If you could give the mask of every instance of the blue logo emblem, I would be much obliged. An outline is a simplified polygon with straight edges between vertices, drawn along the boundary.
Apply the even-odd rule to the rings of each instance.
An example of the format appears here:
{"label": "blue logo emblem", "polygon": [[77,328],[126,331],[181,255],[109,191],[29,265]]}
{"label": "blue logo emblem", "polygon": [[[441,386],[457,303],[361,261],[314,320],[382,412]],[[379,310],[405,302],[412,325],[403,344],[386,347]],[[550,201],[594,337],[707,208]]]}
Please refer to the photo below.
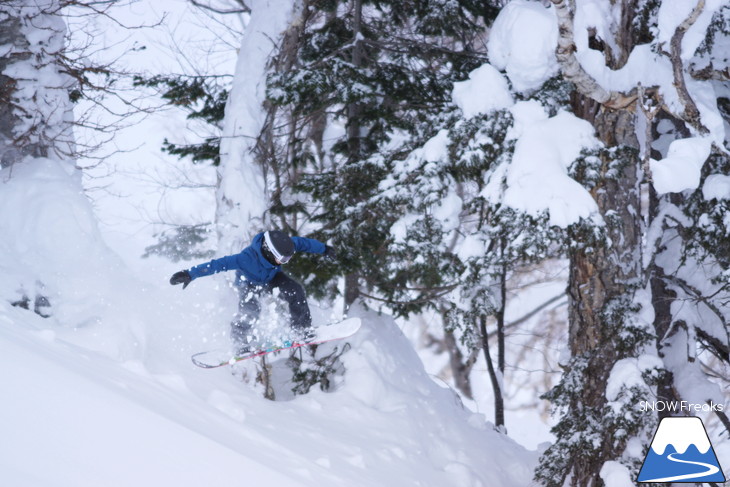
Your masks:
{"label": "blue logo emblem", "polygon": [[701,419],[697,417],[668,417],[661,420],[638,477],[638,482],[668,483],[673,482],[684,483],[707,482],[724,483],[726,480]]}

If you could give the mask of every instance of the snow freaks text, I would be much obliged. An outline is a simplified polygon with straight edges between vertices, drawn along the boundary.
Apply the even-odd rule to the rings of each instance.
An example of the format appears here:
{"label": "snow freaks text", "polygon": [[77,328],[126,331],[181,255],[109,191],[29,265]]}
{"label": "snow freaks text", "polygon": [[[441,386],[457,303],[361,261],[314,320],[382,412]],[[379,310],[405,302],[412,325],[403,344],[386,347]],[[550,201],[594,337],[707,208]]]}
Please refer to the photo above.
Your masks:
{"label": "snow freaks text", "polygon": [[700,404],[696,403],[691,403],[687,401],[640,401],[639,406],[641,412],[653,411],[664,412],[693,413],[691,412],[721,412],[725,411],[725,406],[722,404],[717,404],[712,401]]}

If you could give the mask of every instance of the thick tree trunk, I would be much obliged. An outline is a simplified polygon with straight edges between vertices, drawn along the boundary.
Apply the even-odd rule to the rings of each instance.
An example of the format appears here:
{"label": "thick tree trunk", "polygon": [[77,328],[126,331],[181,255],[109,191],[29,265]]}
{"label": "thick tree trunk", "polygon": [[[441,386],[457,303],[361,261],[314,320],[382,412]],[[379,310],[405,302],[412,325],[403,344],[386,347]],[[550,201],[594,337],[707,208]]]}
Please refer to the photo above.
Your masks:
{"label": "thick tree trunk", "polygon": [[[221,162],[217,170],[218,174],[217,204],[215,220],[218,233],[218,253],[223,254],[240,251],[256,233],[269,226],[268,215],[270,191],[277,183],[270,184],[274,175],[279,175],[280,169],[268,167],[267,162],[277,162],[270,125],[273,115],[267,112],[265,87],[268,73],[276,67],[271,65],[278,41],[289,43],[301,13],[301,0],[292,0],[283,6],[280,2],[273,6],[264,0],[255,0],[250,3],[252,13],[242,39],[234,76],[235,81],[226,104],[220,151]],[[287,63],[287,46],[280,62]]]}
{"label": "thick tree trunk", "polygon": [[[626,358],[626,350],[622,350],[620,334],[627,313],[626,309],[632,302],[636,284],[641,282],[642,270],[641,247],[640,165],[638,160],[627,161],[621,173],[614,176],[607,174],[614,168],[617,161],[603,160],[602,181],[592,192],[607,226],[607,235],[611,243],[591,250],[579,249],[570,253],[569,304],[569,340],[572,357],[585,357],[585,369],[582,374],[583,382],[583,393],[575,399],[571,407],[600,413],[606,404],[606,388],[610,372],[618,360]],[[598,136],[607,147],[629,146],[638,147],[634,132],[634,115],[626,110],[613,110],[600,107],[597,113],[576,113],[593,117]],[[608,440],[613,436],[613,431],[603,431],[603,444],[598,455],[578,456],[572,460],[572,486],[585,486],[601,485],[599,473],[605,461],[619,459],[624,446],[621,442]],[[583,103],[581,107],[592,107],[594,103]]]}
{"label": "thick tree trunk", "polygon": [[[627,350],[622,349],[620,334],[638,284],[642,277],[642,232],[640,191],[641,167],[638,159],[619,161],[605,157],[602,161],[600,184],[593,188],[592,193],[605,222],[608,240],[605,245],[590,249],[579,248],[570,253],[569,304],[569,342],[572,357],[585,357],[585,368],[582,374],[582,394],[573,400],[572,408],[592,411],[598,416],[607,404],[606,389],[610,373],[616,363],[626,357]],[[635,134],[635,115],[627,110],[612,110],[578,94],[580,101],[573,106],[577,115],[591,121],[596,128],[597,135],[607,148],[626,146],[639,149]],[[625,445],[621,442],[611,441],[614,431],[603,431],[603,442],[598,455],[578,456],[571,461],[572,486],[602,485],[599,473],[605,462],[619,458]],[[622,168],[619,174],[610,174],[617,166]]]}
{"label": "thick tree trunk", "polygon": [[[636,292],[643,284],[641,191],[642,167],[638,155],[639,144],[635,134],[635,113],[630,107],[637,98],[633,93],[625,94],[606,90],[583,70],[575,54],[572,15],[565,0],[551,0],[556,8],[560,35],[557,56],[564,76],[575,84],[577,91],[573,97],[574,114],[592,123],[598,137],[607,149],[634,148],[638,150],[606,151],[602,153],[597,184],[590,189],[605,223],[606,243],[587,247],[579,245],[570,251],[569,302],[569,343],[572,359],[566,375],[579,391],[569,395],[567,409],[560,441],[562,454],[570,457],[561,459],[560,478],[551,477],[551,481],[583,487],[604,485],[599,473],[607,461],[617,461],[625,451],[627,437],[616,434],[620,426],[604,418],[608,400],[606,394],[609,377],[617,362],[636,353],[634,342],[627,338],[626,325],[635,316]],[[631,28],[634,5],[630,0],[619,0],[621,17],[617,20],[613,43],[601,43],[607,67],[617,69],[624,65],[633,47]],[[579,430],[594,437],[592,448],[577,448],[569,436],[579,434]],[[600,446],[594,443],[600,434]]]}

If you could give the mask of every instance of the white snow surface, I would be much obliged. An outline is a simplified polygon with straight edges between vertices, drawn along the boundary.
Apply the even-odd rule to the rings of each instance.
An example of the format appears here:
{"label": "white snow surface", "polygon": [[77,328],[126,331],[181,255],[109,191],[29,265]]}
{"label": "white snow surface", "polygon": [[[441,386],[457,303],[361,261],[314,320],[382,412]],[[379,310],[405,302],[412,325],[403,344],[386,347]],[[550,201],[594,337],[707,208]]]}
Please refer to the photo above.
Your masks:
{"label": "white snow surface", "polygon": [[[606,387],[605,396],[611,403],[618,399],[621,392],[626,388],[637,387],[646,388],[646,382],[641,373],[655,369],[662,370],[663,364],[659,356],[645,354],[638,357],[631,357],[619,360],[612,368]],[[625,406],[625,404],[621,404],[617,406]]]}
{"label": "white snow surface", "polygon": [[519,92],[527,92],[538,88],[548,79],[558,73],[558,64],[555,56],[558,34],[557,21],[552,7],[547,9],[537,2],[522,0],[513,0],[501,9],[492,27],[487,45],[490,62],[497,68],[506,72],[515,90]]}
{"label": "white snow surface", "polygon": [[[215,297],[229,292],[218,276],[197,281],[184,291],[167,283],[173,264],[151,263],[144,273],[132,276],[100,239],[77,174],[62,162],[32,159],[0,173],[0,267],[4,276],[0,290],[0,382],[3,386],[0,431],[0,485],[37,486],[229,485],[326,486],[358,485],[491,486],[529,485],[538,456],[493,429],[483,416],[464,409],[454,392],[432,381],[415,351],[392,319],[356,309],[364,324],[342,357],[346,372],[332,393],[317,390],[276,403],[262,398],[259,389],[241,380],[241,369],[200,370],[189,361],[193,352],[225,346],[231,309],[219,309]],[[34,295],[45,294],[51,303],[49,319],[32,312]],[[11,305],[24,293],[31,297],[31,310]],[[315,321],[327,321],[327,311],[314,308]]]}

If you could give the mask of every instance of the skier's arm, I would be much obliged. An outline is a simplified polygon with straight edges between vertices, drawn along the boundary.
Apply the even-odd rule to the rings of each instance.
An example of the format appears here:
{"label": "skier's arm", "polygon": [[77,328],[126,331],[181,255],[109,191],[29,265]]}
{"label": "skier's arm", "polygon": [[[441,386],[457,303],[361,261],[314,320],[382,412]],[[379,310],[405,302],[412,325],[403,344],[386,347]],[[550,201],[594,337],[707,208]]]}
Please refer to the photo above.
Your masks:
{"label": "skier's arm", "polygon": [[212,260],[211,261],[192,267],[188,271],[192,279],[194,279],[216,273],[233,269],[239,269],[238,260],[238,254],[235,254]]}
{"label": "skier's arm", "polygon": [[326,249],[325,244],[317,240],[308,238],[293,236],[295,237],[290,237],[294,243],[295,249],[298,252],[314,253],[319,254],[324,254]]}

